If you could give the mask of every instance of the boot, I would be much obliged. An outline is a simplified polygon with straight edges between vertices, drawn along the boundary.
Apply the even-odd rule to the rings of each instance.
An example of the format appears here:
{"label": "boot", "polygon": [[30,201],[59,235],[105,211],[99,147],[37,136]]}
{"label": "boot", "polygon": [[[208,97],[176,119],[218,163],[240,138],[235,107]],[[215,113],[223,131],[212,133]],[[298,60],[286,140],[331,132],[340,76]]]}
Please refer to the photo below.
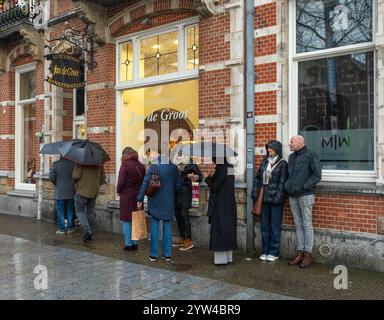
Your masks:
{"label": "boot", "polygon": [[299,251],[301,250],[297,251],[295,256],[291,259],[288,261],[288,265],[292,266],[297,265],[298,265],[302,262],[304,257],[303,255],[303,251]]}
{"label": "boot", "polygon": [[305,252],[304,253],[304,258],[300,264],[299,266],[302,268],[306,268],[310,266],[313,262],[312,256],[311,253]]}
{"label": "boot", "polygon": [[184,251],[186,251],[192,249],[194,246],[191,239],[186,239],[183,246],[180,247],[179,250]]}
{"label": "boot", "polygon": [[173,243],[172,244],[173,247],[178,247],[183,246],[186,240],[185,238],[180,238],[180,239]]}

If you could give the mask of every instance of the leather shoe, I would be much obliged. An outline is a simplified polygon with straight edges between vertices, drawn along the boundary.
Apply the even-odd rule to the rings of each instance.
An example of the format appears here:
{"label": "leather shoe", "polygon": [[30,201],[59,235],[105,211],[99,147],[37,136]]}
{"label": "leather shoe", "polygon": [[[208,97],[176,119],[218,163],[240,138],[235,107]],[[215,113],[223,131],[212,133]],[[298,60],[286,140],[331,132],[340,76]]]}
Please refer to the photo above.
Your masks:
{"label": "leather shoe", "polygon": [[297,251],[295,256],[291,259],[288,261],[288,265],[292,266],[297,265],[298,265],[303,261],[304,255],[303,251],[299,251],[301,250]]}
{"label": "leather shoe", "polygon": [[305,252],[304,253],[304,257],[302,261],[299,266],[302,268],[306,268],[310,266],[313,262],[312,256],[311,253]]}

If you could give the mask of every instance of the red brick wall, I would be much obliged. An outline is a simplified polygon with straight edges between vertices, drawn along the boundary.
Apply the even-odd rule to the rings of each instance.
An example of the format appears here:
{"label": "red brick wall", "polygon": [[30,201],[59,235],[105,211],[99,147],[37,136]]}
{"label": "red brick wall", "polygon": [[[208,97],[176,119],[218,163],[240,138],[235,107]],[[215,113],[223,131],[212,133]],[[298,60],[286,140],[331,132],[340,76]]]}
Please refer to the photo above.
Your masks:
{"label": "red brick wall", "polygon": [[276,9],[276,3],[270,3],[272,4],[267,4],[259,6],[255,9],[254,24],[255,29],[259,29],[272,26],[275,26],[277,22]]}
{"label": "red brick wall", "polygon": [[230,115],[230,95],[225,94],[225,88],[230,86],[230,69],[225,69],[223,70],[219,70],[207,72],[202,72],[200,77],[199,86],[199,118],[224,117]]}
{"label": "red brick wall", "polygon": [[[378,232],[377,227],[377,219],[378,215],[384,215],[384,197],[375,196],[365,196],[346,194],[333,194],[317,193],[313,213],[313,222],[314,228],[344,231],[368,233],[375,234]],[[293,225],[293,218],[287,201],[285,208],[284,220],[283,223],[287,225]]]}

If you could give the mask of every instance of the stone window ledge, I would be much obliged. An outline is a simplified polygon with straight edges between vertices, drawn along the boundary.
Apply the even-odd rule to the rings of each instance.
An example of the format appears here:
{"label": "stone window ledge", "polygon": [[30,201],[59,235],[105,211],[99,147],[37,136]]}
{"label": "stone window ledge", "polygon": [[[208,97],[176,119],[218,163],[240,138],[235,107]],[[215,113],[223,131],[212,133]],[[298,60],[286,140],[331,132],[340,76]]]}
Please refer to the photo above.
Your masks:
{"label": "stone window ledge", "polygon": [[9,192],[8,191],[7,195],[17,197],[31,198],[35,198],[36,193],[35,191],[21,190],[13,190]]}
{"label": "stone window ledge", "polygon": [[384,185],[377,185],[373,183],[357,183],[347,182],[349,183],[343,182],[320,182],[316,189],[317,192],[324,193],[351,194],[380,196],[384,195]]}

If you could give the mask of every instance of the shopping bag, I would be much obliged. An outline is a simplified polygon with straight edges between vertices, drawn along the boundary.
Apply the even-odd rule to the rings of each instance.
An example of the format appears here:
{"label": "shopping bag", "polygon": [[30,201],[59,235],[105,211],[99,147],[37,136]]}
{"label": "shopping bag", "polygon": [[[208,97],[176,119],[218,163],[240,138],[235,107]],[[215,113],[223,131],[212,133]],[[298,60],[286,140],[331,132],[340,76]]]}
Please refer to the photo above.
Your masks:
{"label": "shopping bag", "polygon": [[132,231],[131,240],[141,240],[146,238],[147,236],[147,230],[145,214],[144,210],[140,210],[138,211],[133,211],[132,214]]}
{"label": "shopping bag", "polygon": [[262,186],[259,191],[258,197],[256,202],[255,203],[253,207],[252,212],[255,216],[259,216],[261,215],[262,207],[263,198],[264,186]]}

